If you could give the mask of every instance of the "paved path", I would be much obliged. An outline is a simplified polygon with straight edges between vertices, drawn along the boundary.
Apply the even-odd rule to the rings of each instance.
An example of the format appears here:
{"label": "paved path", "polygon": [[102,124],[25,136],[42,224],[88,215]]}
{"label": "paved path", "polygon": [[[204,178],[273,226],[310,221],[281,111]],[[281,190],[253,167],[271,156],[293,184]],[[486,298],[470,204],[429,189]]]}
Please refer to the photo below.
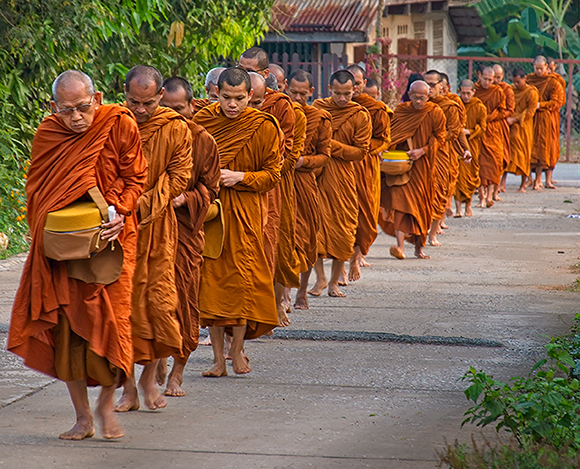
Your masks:
{"label": "paved path", "polygon": [[[451,230],[441,239],[445,246],[426,249],[433,259],[397,261],[386,254],[393,240],[382,233],[367,257],[373,268],[363,269],[363,279],[346,288],[347,299],[323,297],[311,299],[311,310],[291,314],[292,326],[272,339],[261,339],[246,344],[253,369],[250,375],[213,379],[202,378],[199,373],[211,365],[211,348],[199,347],[187,366],[184,387],[188,396],[170,400],[167,408],[157,412],[138,411],[121,416],[128,436],[109,443],[97,437],[77,443],[58,441],[57,434],[70,427],[74,417],[64,385],[21,367],[19,358],[0,352],[0,467],[134,467],[347,468],[360,467],[413,469],[436,468],[435,451],[445,439],[467,441],[474,427],[459,428],[467,403],[460,378],[470,365],[484,369],[501,379],[526,372],[540,355],[545,336],[565,332],[579,308],[579,294],[565,290],[577,278],[571,267],[579,262],[580,219],[567,218],[567,214],[580,213],[580,196],[573,176],[578,167],[571,164],[559,190],[519,195],[511,185],[503,202],[488,210],[477,209],[472,219],[450,219]],[[0,262],[0,348],[4,349],[11,302],[22,265],[22,257]]]}

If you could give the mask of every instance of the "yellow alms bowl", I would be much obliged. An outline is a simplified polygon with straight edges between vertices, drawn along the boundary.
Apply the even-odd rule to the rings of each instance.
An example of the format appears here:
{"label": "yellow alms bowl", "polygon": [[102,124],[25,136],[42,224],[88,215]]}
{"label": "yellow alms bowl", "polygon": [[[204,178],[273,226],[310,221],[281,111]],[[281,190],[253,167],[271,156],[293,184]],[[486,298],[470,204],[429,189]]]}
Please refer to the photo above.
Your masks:
{"label": "yellow alms bowl", "polygon": [[396,161],[409,160],[409,156],[405,151],[397,150],[393,150],[391,151],[382,153],[382,157],[383,161]]}
{"label": "yellow alms bowl", "polygon": [[57,232],[66,232],[79,231],[99,227],[102,222],[101,214],[96,204],[91,201],[80,201],[74,202],[59,210],[47,214],[45,229]]}

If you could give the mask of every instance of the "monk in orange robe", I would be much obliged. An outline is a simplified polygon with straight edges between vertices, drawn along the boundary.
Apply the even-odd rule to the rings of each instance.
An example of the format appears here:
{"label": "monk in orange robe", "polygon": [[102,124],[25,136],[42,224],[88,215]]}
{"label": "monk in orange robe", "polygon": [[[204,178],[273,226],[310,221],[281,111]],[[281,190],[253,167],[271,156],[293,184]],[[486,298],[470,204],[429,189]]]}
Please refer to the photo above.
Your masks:
{"label": "monk in orange robe", "polygon": [[243,352],[244,340],[256,338],[274,329],[278,324],[272,276],[266,259],[264,233],[265,208],[262,202],[262,194],[272,189],[280,180],[280,129],[274,117],[246,106],[252,95],[250,78],[246,72],[238,68],[230,68],[222,72],[218,81],[219,101],[205,108],[194,116],[194,121],[204,127],[214,138],[218,146],[220,156],[221,176],[220,200],[223,205],[225,232],[222,255],[216,259],[206,259],[202,267],[202,278],[200,292],[200,322],[202,327],[208,327],[214,354],[214,366],[202,375],[210,377],[227,376],[224,352],[224,334],[227,328],[231,332],[232,342],[229,352],[235,373],[247,373],[251,371],[247,358]]}
{"label": "monk in orange robe", "polygon": [[513,73],[513,91],[515,99],[515,108],[513,116],[508,118],[508,123],[510,126],[510,149],[511,155],[510,162],[506,170],[508,172],[522,177],[521,184],[517,192],[521,193],[525,193],[527,180],[530,173],[530,157],[533,139],[533,120],[539,101],[539,95],[536,88],[526,83],[526,73],[521,69],[516,69]]}
{"label": "monk in orange robe", "polygon": [[217,101],[217,82],[221,73],[226,68],[222,67],[215,67],[210,70],[206,75],[204,87],[206,92],[207,97],[199,99],[193,99],[193,110],[194,114],[204,107],[205,107]]}
{"label": "monk in orange robe", "polygon": [[368,95],[372,98],[377,100],[381,100],[381,92],[379,83],[374,79],[370,78],[366,78],[366,84],[363,89],[363,93],[367,94]]}
{"label": "monk in orange robe", "polygon": [[297,210],[296,227],[296,241],[297,247],[306,261],[308,269],[300,275],[300,286],[297,292],[294,307],[298,309],[309,309],[307,294],[308,283],[312,268],[318,259],[318,234],[320,227],[320,211],[318,190],[316,176],[328,162],[330,158],[332,129],[330,113],[306,104],[314,91],[311,74],[302,70],[295,70],[290,75],[286,83],[286,88],[289,96],[294,103],[300,104],[306,117],[307,126],[303,150],[295,167],[295,185]]}
{"label": "monk in orange robe", "polygon": [[[143,194],[138,200],[139,230],[137,249],[137,261],[132,299],[132,331],[135,363],[145,366],[139,382],[147,407],[152,410],[166,406],[166,400],[157,387],[155,379],[158,359],[180,355],[184,347],[178,315],[178,299],[175,278],[175,262],[178,240],[178,222],[172,205],[175,198],[184,192],[191,176],[192,165],[191,152],[192,139],[186,119],[171,109],[158,106],[164,92],[162,76],[154,67],[139,65],[130,69],[125,82],[126,105],[135,115],[139,128],[144,154],[148,164],[148,175]],[[132,376],[125,384],[123,394],[114,410],[121,412],[138,409],[140,405],[135,380]]]}
{"label": "monk in orange robe", "polygon": [[[330,112],[332,119],[332,128],[331,157],[318,179],[320,204],[322,218],[321,229],[319,233],[319,258],[315,265],[317,280],[315,285],[309,293],[318,297],[328,285],[328,296],[339,297],[347,296],[338,289],[340,275],[344,268],[344,262],[352,258],[356,239],[356,231],[358,224],[358,205],[356,175],[353,162],[365,160],[369,151],[372,134],[372,125],[369,112],[363,107],[352,100],[355,88],[355,79],[351,72],[344,70],[339,70],[332,75],[329,81],[330,98],[314,100],[314,107]],[[323,258],[332,258],[332,271],[330,281],[326,281],[323,265]]]}
{"label": "monk in orange robe", "polygon": [[[405,239],[414,244],[416,257],[423,259],[429,258],[423,251],[432,220],[435,168],[438,147],[446,145],[445,115],[439,106],[429,100],[430,86],[425,82],[420,80],[412,83],[409,90],[410,101],[400,104],[396,107],[391,125],[391,150],[405,150],[413,162],[410,172],[410,178],[407,183],[400,185],[390,185],[388,176],[383,178],[381,202],[380,226],[385,233],[396,237],[397,244],[390,247],[390,254],[399,259],[405,259],[404,244]],[[408,148],[408,139],[412,139],[412,149]]]}
{"label": "monk in orange robe", "polygon": [[566,90],[567,86],[564,78],[556,72],[557,64],[553,58],[549,57],[547,60],[550,72],[558,81],[561,87],[559,105],[558,109],[553,111],[553,124],[552,128],[554,133],[554,139],[555,145],[554,150],[552,153],[552,159],[550,168],[546,172],[546,180],[552,185],[557,184],[552,178],[553,171],[560,157],[561,152],[560,143],[560,110],[566,103]]}
{"label": "monk in orange robe", "polygon": [[557,188],[551,183],[551,170],[554,158],[553,153],[557,146],[554,128],[555,111],[559,109],[562,98],[563,90],[556,77],[549,72],[546,58],[542,56],[537,56],[534,62],[534,73],[527,75],[526,83],[536,88],[539,93],[539,104],[534,119],[534,142],[531,155],[531,167],[535,169],[536,176],[533,189],[541,191],[542,185],[541,177],[542,171],[546,171],[546,188],[553,189]]}
{"label": "monk in orange robe", "polygon": [[487,109],[487,128],[483,136],[480,157],[480,177],[481,181],[480,196],[480,207],[492,207],[494,203],[493,197],[500,180],[503,169],[504,154],[503,123],[506,111],[506,99],[502,87],[493,84],[495,73],[493,67],[486,67],[483,71],[479,80],[475,87],[475,96],[481,100]]}
{"label": "monk in orange robe", "polygon": [[[32,163],[27,176],[27,211],[32,241],[13,306],[8,339],[8,350],[24,358],[24,363],[31,368],[66,382],[76,414],[76,424],[68,431],[61,434],[60,439],[80,440],[94,435],[93,416],[87,396],[87,385],[102,385],[96,413],[102,422],[102,433],[105,438],[120,438],[124,433],[113,412],[113,392],[131,372],[133,361],[130,318],[131,310],[130,299],[136,252],[137,222],[134,210],[146,179],[147,164],[143,156],[137,125],[129,111],[117,105],[101,105],[101,92],[96,92],[89,77],[78,71],[66,71],[57,78],[53,86],[52,115],[44,119],[37,130],[32,144]],[[105,240],[117,239],[123,248],[124,260],[119,280],[107,285],[87,282],[67,277],[67,261],[59,262],[47,258],[44,253],[43,234],[47,214],[88,196],[86,191],[97,186],[107,203],[114,206],[117,214],[113,220],[103,224],[101,238]]]}
{"label": "monk in orange robe", "polygon": [[356,181],[358,204],[359,204],[358,221],[354,250],[354,255],[350,262],[348,281],[355,281],[360,279],[360,266],[370,266],[364,259],[377,236],[378,219],[380,203],[380,173],[381,153],[389,148],[390,140],[390,121],[393,113],[386,104],[367,95],[362,92],[366,83],[365,72],[359,65],[352,65],[346,68],[355,76],[355,89],[353,97],[353,101],[363,106],[370,113],[372,125],[372,136],[369,151],[364,160],[353,162]]}
{"label": "monk in orange robe", "polygon": [[513,114],[515,109],[515,97],[511,85],[503,81],[504,77],[504,70],[502,66],[498,64],[493,65],[494,73],[494,85],[500,86],[504,92],[506,100],[506,110],[504,118],[501,122],[501,126],[504,146],[503,171],[499,185],[494,196],[494,201],[501,201],[498,195],[499,192],[505,192],[505,186],[507,177],[507,173],[506,169],[509,164],[511,156],[510,143],[510,126],[508,120]]}
{"label": "monk in orange robe", "polygon": [[460,84],[460,98],[464,104],[466,111],[466,123],[463,132],[468,139],[470,154],[470,158],[459,161],[459,173],[455,191],[456,211],[456,216],[462,214],[461,208],[461,204],[465,202],[465,217],[473,217],[472,205],[472,197],[474,193],[480,185],[479,168],[479,161],[481,146],[481,141],[487,126],[487,109],[479,99],[474,97],[475,89],[475,84],[470,80],[462,80]]}
{"label": "monk in orange robe", "polygon": [[[172,201],[178,223],[178,241],[175,268],[177,293],[179,301],[177,311],[182,339],[182,349],[180,354],[175,356],[172,370],[167,380],[165,395],[178,397],[186,395],[181,386],[183,379],[183,370],[191,353],[197,348],[199,341],[199,292],[201,268],[203,260],[202,254],[205,244],[203,224],[210,206],[219,193],[220,163],[217,146],[213,138],[203,127],[193,122],[194,104],[191,84],[181,77],[172,77],[163,82],[164,93],[160,104],[174,110],[187,119],[192,137],[192,159],[193,165],[190,179],[185,191]],[[164,384],[167,367],[167,359],[160,359],[157,372],[157,380],[159,384]]]}

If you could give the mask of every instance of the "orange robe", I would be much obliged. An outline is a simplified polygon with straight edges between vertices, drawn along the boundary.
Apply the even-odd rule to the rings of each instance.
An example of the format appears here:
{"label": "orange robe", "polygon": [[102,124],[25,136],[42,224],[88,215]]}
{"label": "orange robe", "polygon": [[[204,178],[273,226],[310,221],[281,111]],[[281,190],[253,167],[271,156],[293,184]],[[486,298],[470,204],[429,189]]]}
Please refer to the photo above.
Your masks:
{"label": "orange robe", "polygon": [[219,193],[220,163],[218,149],[213,137],[201,126],[189,120],[189,126],[192,136],[192,159],[193,165],[190,179],[184,193],[186,203],[175,209],[178,225],[178,234],[177,255],[175,265],[176,284],[178,299],[177,315],[180,326],[182,341],[182,349],[179,358],[184,362],[197,347],[199,339],[199,292],[201,268],[203,260],[202,253],[205,243],[203,224],[210,205]]}
{"label": "orange robe", "polygon": [[[25,365],[50,376],[57,377],[53,330],[59,321],[59,315],[65,316],[73,332],[87,342],[90,351],[129,375],[133,365],[133,349],[131,339],[131,308],[130,299],[136,252],[137,234],[137,220],[133,211],[146,179],[147,164],[142,152],[137,125],[129,111],[117,105],[103,105],[95,111],[94,121],[87,131],[78,134],[68,130],[54,114],[43,120],[36,132],[32,147],[32,162],[26,183],[28,218],[32,241],[13,306],[8,339],[8,350],[24,358]],[[125,226],[118,238],[124,249],[124,263],[120,278],[110,285],[90,284],[67,277],[66,263],[50,260],[45,257],[42,236],[47,213],[64,207],[82,197],[94,186],[98,186],[108,203],[115,206],[117,212],[125,216]],[[87,370],[89,384],[97,384],[98,379]]]}
{"label": "orange robe", "polygon": [[199,99],[194,99],[193,102],[193,111],[194,115],[198,112],[205,107],[210,105],[211,104],[208,98],[203,98]]}
{"label": "orange robe", "polygon": [[[549,74],[539,77],[534,73],[526,76],[526,84],[536,87],[539,93],[539,106],[534,117],[534,142],[532,146],[531,159],[531,164],[532,168],[540,166],[545,170],[551,168],[553,163],[557,159],[554,154],[560,146],[555,138],[554,123],[555,111],[559,109],[561,98],[562,89],[555,75]],[[557,155],[559,159],[559,152]]]}
{"label": "orange robe", "polygon": [[445,115],[439,106],[432,102],[427,102],[422,109],[418,110],[413,107],[411,101],[397,105],[391,125],[391,149],[408,150],[407,140],[411,137],[414,149],[422,148],[426,154],[414,162],[410,172],[410,180],[404,185],[390,187],[383,183],[381,198],[381,214],[379,218],[380,225],[384,232],[395,237],[395,230],[407,233],[407,239],[414,244],[419,240],[424,247],[432,220],[432,210],[434,190],[434,168],[438,147],[446,145],[445,138]]}
{"label": "orange robe", "polygon": [[160,106],[146,122],[139,125],[144,154],[148,162],[149,171],[143,194],[139,200],[139,230],[137,250],[137,262],[132,300],[133,343],[136,363],[147,364],[156,359],[180,355],[183,344],[177,311],[178,301],[175,279],[175,264],[178,240],[178,225],[172,201],[185,190],[191,175],[192,164],[191,147],[192,138],[186,119],[173,110]]}
{"label": "orange robe", "polygon": [[303,108],[307,121],[305,140],[302,154],[303,162],[301,167],[295,170],[295,185],[297,209],[296,228],[296,241],[297,247],[305,259],[309,268],[314,265],[318,257],[317,237],[320,226],[320,215],[319,198],[315,172],[321,170],[327,163],[330,158],[331,140],[332,134],[331,115],[327,112],[306,104]]}
{"label": "orange robe", "polygon": [[321,228],[319,232],[319,255],[324,258],[329,258],[345,261],[349,260],[354,252],[355,238],[358,221],[358,207],[356,177],[353,162],[364,160],[369,150],[372,133],[371,117],[367,110],[360,105],[352,101],[345,107],[340,107],[335,104],[333,98],[316,99],[313,104],[316,108],[324,110],[330,113],[332,117],[332,124],[331,157],[318,179],[320,205],[321,209]]}
{"label": "orange robe", "polygon": [[469,103],[465,104],[466,114],[466,127],[470,132],[468,137],[469,149],[472,156],[471,162],[467,163],[462,159],[459,163],[459,174],[455,191],[455,198],[457,201],[464,202],[471,200],[473,194],[477,188],[481,185],[479,173],[480,169],[479,164],[482,138],[487,128],[487,109],[480,99],[472,97]]}
{"label": "orange robe", "polygon": [[515,98],[512,86],[504,82],[500,82],[498,85],[503,89],[506,100],[506,109],[505,116],[501,123],[502,134],[504,143],[504,155],[502,167],[503,171],[505,171],[511,159],[510,140],[510,127],[507,122],[507,118],[513,116],[515,108]]}
{"label": "orange robe", "polygon": [[219,148],[221,169],[245,172],[243,181],[231,187],[221,186],[220,199],[223,206],[225,229],[222,255],[216,259],[204,259],[199,300],[201,326],[229,327],[247,325],[245,339],[254,339],[278,326],[278,319],[274,295],[273,280],[266,258],[263,222],[265,216],[262,195],[280,183],[280,133],[277,121],[269,114],[250,108],[245,109],[236,120],[226,117],[221,110],[219,103],[215,103],[200,111],[194,118],[195,122],[203,126],[214,138]]}
{"label": "orange robe", "polygon": [[553,169],[556,165],[560,157],[561,152],[560,143],[560,120],[561,122],[560,110],[566,103],[566,83],[564,78],[559,74],[554,72],[552,74],[557,80],[560,86],[559,93],[559,107],[553,111],[553,119],[552,123],[553,139],[555,143],[555,147],[552,153],[552,156],[550,168]]}
{"label": "orange robe", "polygon": [[515,98],[515,108],[513,117],[517,118],[517,122],[511,125],[510,130],[510,145],[511,159],[506,171],[519,176],[526,176],[530,174],[530,157],[533,139],[533,122],[539,100],[539,95],[538,91],[535,87],[526,84],[524,88],[520,90],[514,84],[513,91]]}
{"label": "orange robe", "polygon": [[481,185],[485,186],[494,185],[499,185],[501,174],[503,170],[503,163],[505,155],[504,151],[503,126],[502,122],[506,112],[506,100],[505,95],[502,89],[499,85],[491,85],[488,89],[484,89],[478,82],[475,86],[475,96],[481,100],[486,107],[487,111],[487,128],[482,138],[480,156],[479,160]]}
{"label": "orange robe", "polygon": [[370,247],[377,237],[378,216],[380,204],[380,173],[381,153],[389,148],[390,142],[390,121],[393,113],[386,104],[373,98],[366,94],[362,94],[352,100],[364,107],[370,113],[372,125],[372,135],[369,152],[364,159],[353,163],[355,174],[359,209],[355,245],[359,247],[363,255],[367,255]]}

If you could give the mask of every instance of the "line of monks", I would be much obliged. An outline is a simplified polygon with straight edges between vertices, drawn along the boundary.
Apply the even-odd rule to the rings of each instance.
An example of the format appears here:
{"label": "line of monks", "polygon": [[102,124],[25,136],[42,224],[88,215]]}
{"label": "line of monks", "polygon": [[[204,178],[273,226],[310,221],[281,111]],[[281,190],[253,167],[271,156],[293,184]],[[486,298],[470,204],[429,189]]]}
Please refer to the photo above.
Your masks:
{"label": "line of monks", "polygon": [[[463,80],[459,96],[448,93],[442,74],[432,70],[410,85],[408,99],[393,111],[378,99],[379,84],[366,80],[364,70],[355,64],[330,76],[329,97],[307,104],[314,91],[311,74],[296,69],[287,78],[262,49],[254,47],[241,54],[238,67],[211,69],[206,78],[207,99],[194,99],[191,86],[183,77],[164,79],[154,67],[138,65],[126,74],[124,104],[103,104],[88,75],[72,69],[61,74],[52,85],[52,114],[39,125],[32,146],[32,161],[27,179],[28,217],[33,240],[13,306],[8,345],[29,367],[66,382],[76,414],[76,424],[59,438],[77,440],[94,436],[94,417],[88,400],[87,385],[102,386],[96,410],[104,438],[119,438],[125,434],[114,412],[132,411],[141,407],[133,364],[144,365],[139,384],[146,407],[153,410],[167,406],[165,396],[181,396],[184,365],[199,343],[199,327],[208,327],[215,365],[202,375],[209,377],[227,376],[227,358],[236,374],[251,372],[243,342],[289,324],[290,288],[298,288],[294,308],[308,309],[308,295],[319,296],[325,288],[331,297],[345,297],[339,286],[359,279],[364,259],[377,236],[377,225],[397,240],[390,253],[404,259],[404,240],[413,243],[418,258],[428,258],[422,250],[428,241],[434,246],[454,195],[460,217],[462,202],[471,216],[470,200],[479,187],[482,204],[489,207],[497,197],[503,171],[522,175],[522,192],[531,167],[536,169],[535,189],[540,189],[542,171],[547,171],[546,187],[550,187],[554,158],[554,124],[561,85],[542,57],[537,59],[533,76],[515,71],[513,88],[501,83],[501,71],[485,67],[477,84]],[[125,254],[120,278],[111,284],[86,283],[70,276],[66,264],[45,257],[42,236],[47,215],[83,198],[96,185],[117,214],[102,224],[102,239],[119,241]],[[204,256],[204,222],[219,196],[225,228],[219,256]],[[405,181],[381,174],[382,155],[391,150],[404,150],[412,162]],[[331,279],[324,277],[324,258],[332,260]],[[124,393],[114,405],[113,391],[122,384]],[[308,292],[309,277],[314,268],[317,282]],[[512,90],[513,104],[506,104],[506,90]],[[166,358],[175,358],[168,377]],[[158,390],[167,381],[165,393]]]}

